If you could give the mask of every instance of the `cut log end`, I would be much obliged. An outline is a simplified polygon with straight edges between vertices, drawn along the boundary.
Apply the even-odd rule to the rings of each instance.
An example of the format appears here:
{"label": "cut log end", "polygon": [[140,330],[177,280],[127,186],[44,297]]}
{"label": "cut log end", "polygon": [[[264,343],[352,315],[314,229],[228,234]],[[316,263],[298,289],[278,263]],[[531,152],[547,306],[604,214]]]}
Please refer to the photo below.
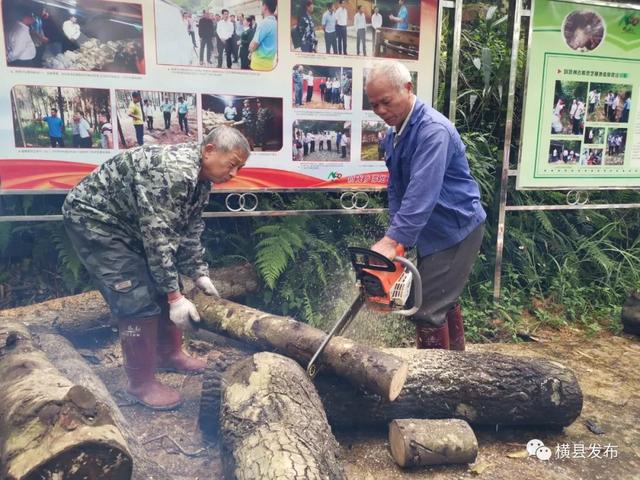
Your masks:
{"label": "cut log end", "polygon": [[131,479],[133,468],[132,459],[127,453],[116,447],[110,447],[92,442],[75,446],[63,452],[59,455],[36,468],[23,478],[27,480],[34,480],[62,478],[89,478],[97,480],[120,479]]}
{"label": "cut log end", "polygon": [[393,376],[390,384],[388,396],[388,400],[392,402],[399,396],[405,384],[408,374],[409,369],[407,363],[402,363],[400,367],[396,370]]}
{"label": "cut log end", "polygon": [[407,452],[406,452],[404,435],[395,421],[390,424],[389,429],[389,440],[391,452],[394,459],[399,466],[403,468],[407,466],[406,462],[407,458]]}

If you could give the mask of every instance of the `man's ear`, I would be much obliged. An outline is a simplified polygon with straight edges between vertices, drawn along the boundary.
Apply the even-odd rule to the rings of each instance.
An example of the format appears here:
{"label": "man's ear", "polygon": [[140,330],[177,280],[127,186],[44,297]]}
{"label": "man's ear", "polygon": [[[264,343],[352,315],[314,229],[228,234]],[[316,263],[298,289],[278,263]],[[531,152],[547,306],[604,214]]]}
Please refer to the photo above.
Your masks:
{"label": "man's ear", "polygon": [[205,154],[206,153],[211,153],[217,150],[217,149],[215,144],[207,143],[204,147]]}

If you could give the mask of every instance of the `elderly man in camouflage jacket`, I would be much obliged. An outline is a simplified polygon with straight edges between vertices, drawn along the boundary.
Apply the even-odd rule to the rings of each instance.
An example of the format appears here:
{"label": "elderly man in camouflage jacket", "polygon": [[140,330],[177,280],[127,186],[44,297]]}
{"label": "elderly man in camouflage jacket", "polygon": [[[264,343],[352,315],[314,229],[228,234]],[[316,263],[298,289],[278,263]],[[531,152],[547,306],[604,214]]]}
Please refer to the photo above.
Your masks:
{"label": "elderly man in camouflage jacket", "polygon": [[118,321],[129,394],[142,404],[154,409],[171,409],[181,404],[181,397],[177,391],[158,382],[155,377],[156,368],[187,373],[202,372],[206,363],[182,352],[182,331],[200,320],[196,307],[180,293],[178,273],[194,278],[196,286],[207,294],[218,295],[209,275],[200,238],[205,226],[201,216],[213,183],[223,183],[235,176],[245,163],[249,154],[249,143],[237,129],[220,126],[204,137],[202,144],[192,143],[176,145],[147,145],[126,151],[105,162],[69,192],[63,206],[64,223],[72,243]]}

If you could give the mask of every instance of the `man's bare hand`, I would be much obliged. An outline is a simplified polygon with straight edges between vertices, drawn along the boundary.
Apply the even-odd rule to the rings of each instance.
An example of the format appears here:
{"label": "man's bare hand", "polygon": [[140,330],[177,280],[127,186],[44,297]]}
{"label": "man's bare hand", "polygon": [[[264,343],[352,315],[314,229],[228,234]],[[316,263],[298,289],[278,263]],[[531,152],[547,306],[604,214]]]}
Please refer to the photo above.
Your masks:
{"label": "man's bare hand", "polygon": [[371,247],[371,250],[391,260],[395,258],[397,254],[396,247],[398,246],[398,242],[389,237],[385,236]]}

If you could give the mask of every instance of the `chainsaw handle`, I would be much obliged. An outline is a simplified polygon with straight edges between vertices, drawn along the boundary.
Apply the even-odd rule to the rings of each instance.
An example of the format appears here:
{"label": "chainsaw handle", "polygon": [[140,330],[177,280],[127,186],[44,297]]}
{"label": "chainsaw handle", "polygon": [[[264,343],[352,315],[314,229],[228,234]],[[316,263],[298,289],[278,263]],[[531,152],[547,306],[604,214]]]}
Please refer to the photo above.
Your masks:
{"label": "chainsaw handle", "polygon": [[[359,247],[347,247],[353,264],[357,272],[363,269],[393,272],[397,269],[393,262],[386,257],[374,251]],[[372,260],[376,261],[378,263],[372,263]]]}
{"label": "chainsaw handle", "polygon": [[407,316],[415,315],[422,305],[422,283],[420,273],[413,263],[404,257],[400,256],[395,256],[394,261],[400,263],[412,273],[412,286],[414,303],[413,308],[395,311],[393,313],[398,315]]}

